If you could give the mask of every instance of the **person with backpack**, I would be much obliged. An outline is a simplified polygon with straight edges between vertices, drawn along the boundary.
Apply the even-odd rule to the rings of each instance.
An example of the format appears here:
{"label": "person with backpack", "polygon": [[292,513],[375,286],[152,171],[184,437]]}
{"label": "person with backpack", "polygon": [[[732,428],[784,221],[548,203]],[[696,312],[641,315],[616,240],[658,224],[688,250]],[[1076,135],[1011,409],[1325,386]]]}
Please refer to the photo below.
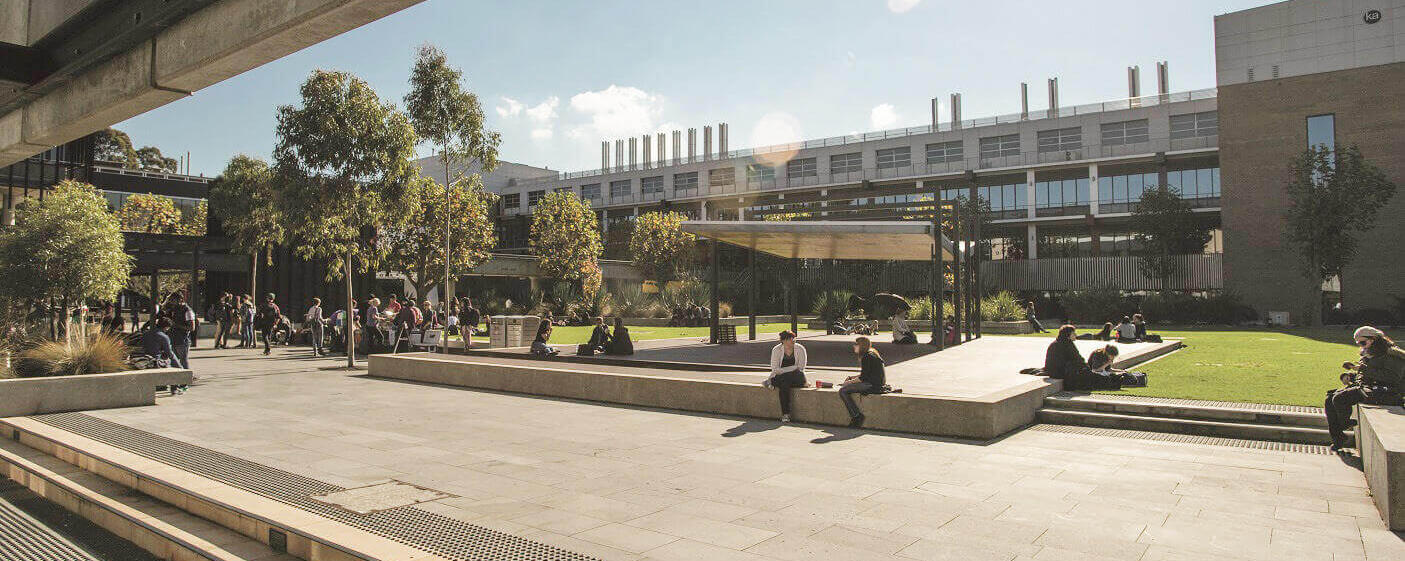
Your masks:
{"label": "person with backpack", "polygon": [[259,307],[257,319],[257,326],[261,333],[264,349],[263,355],[271,355],[270,339],[274,330],[282,316],[279,306],[275,303],[276,297],[274,293],[269,293],[265,296],[263,305]]}
{"label": "person with backpack", "polygon": [[314,356],[320,356],[324,354],[323,350],[324,324],[325,320],[322,314],[322,310],[320,306],[321,302],[320,298],[313,298],[312,303],[305,316],[305,322],[309,329],[309,333],[314,351]]}
{"label": "person with backpack", "polygon": [[246,294],[242,297],[238,311],[239,317],[241,342],[238,348],[252,348],[256,346],[255,334],[255,320],[257,315],[257,311],[254,305],[252,296]]}
{"label": "person with backpack", "polygon": [[184,295],[177,290],[169,295],[166,302],[161,308],[161,316],[168,320],[171,327],[168,333],[175,358],[175,362],[179,368],[190,369],[188,354],[191,340],[191,333],[196,329],[195,313],[185,302]]}

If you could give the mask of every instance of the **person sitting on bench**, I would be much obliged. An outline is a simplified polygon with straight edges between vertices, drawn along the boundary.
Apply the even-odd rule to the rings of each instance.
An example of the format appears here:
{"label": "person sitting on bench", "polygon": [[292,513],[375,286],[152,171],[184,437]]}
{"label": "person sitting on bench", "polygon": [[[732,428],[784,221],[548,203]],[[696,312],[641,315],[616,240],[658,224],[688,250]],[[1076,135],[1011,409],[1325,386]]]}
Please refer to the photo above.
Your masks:
{"label": "person sitting on bench", "polygon": [[796,342],[796,334],[788,330],[779,333],[781,343],[772,348],[770,360],[771,375],[762,383],[764,387],[778,389],[781,412],[780,422],[791,422],[791,394],[793,388],[803,387],[807,384],[804,373],[807,362],[807,353],[804,347]]}
{"label": "person sitting on bench", "polygon": [[609,355],[630,355],[634,354],[634,350],[631,338],[628,330],[625,326],[622,318],[616,317],[614,320],[614,328],[613,333],[610,337],[610,341],[606,348],[605,353]]}
{"label": "person sitting on bench", "polygon": [[539,326],[536,337],[532,343],[530,349],[531,354],[542,357],[555,357],[559,352],[559,350],[547,344],[549,340],[552,330],[552,325],[544,321],[539,323]]}
{"label": "person sitting on bench", "polygon": [[1116,341],[1120,343],[1133,343],[1138,342],[1137,327],[1131,321],[1130,317],[1124,316],[1121,323],[1115,328],[1116,334]]}
{"label": "person sitting on bench", "polygon": [[893,339],[894,344],[913,344],[917,343],[917,337],[915,333],[906,321],[906,311],[895,314],[891,319]]}
{"label": "person sitting on bench", "polygon": [[1338,452],[1351,444],[1344,431],[1354,425],[1350,418],[1354,406],[1362,403],[1374,405],[1402,405],[1401,389],[1405,387],[1405,352],[1380,330],[1370,326],[1362,326],[1355,331],[1353,336],[1357,345],[1361,348],[1361,360],[1355,363],[1348,362],[1343,365],[1348,371],[1339,376],[1345,386],[1327,392],[1324,408],[1328,423],[1328,430],[1333,442],[1331,449]]}
{"label": "person sitting on bench", "polygon": [[602,318],[598,316],[593,318],[594,327],[590,338],[587,344],[588,350],[592,354],[605,352],[611,341],[611,335]]}
{"label": "person sitting on bench", "polygon": [[849,377],[842,383],[838,393],[850,417],[849,427],[861,427],[865,418],[855,402],[853,394],[869,395],[881,393],[886,382],[885,367],[881,354],[873,347],[869,337],[857,337],[853,349],[859,359],[861,371],[859,375]]}

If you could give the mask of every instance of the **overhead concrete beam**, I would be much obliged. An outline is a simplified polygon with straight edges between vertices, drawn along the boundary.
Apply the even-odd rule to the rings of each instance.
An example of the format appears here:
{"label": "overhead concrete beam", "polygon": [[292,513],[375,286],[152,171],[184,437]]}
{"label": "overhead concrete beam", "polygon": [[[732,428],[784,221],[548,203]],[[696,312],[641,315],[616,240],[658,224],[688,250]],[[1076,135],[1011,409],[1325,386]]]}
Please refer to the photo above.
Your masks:
{"label": "overhead concrete beam", "polygon": [[68,142],[189,95],[193,92],[415,4],[423,0],[225,0],[193,14],[139,46],[108,61],[20,109],[0,117],[0,166],[11,164],[53,146]]}

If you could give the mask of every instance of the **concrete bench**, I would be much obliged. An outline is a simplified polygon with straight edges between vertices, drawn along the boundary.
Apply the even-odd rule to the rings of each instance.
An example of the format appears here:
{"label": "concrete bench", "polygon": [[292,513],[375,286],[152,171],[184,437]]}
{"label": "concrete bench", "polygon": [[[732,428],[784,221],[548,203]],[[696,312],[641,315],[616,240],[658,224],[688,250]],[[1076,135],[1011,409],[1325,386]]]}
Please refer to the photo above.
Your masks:
{"label": "concrete bench", "polygon": [[1356,436],[1368,485],[1374,500],[1383,520],[1391,530],[1405,530],[1405,408],[1394,406],[1357,405],[1358,424]]}
{"label": "concrete bench", "polygon": [[188,385],[193,381],[191,370],[166,368],[162,369],[138,370],[104,374],[32,378],[0,379],[0,417],[25,416],[38,414],[154,405],[157,386]]}
{"label": "concrete bench", "polygon": [[[577,370],[565,362],[545,362],[530,365],[461,360],[422,354],[369,356],[369,374],[378,377],[516,393],[717,414],[775,419],[780,414],[777,390],[763,388],[759,382],[739,382]],[[865,428],[922,434],[989,440],[1031,423],[1044,397],[1059,388],[1033,376],[1028,383],[980,397],[952,397],[900,394],[861,396],[858,401],[866,416]],[[836,390],[807,388],[793,390],[793,421],[845,426],[849,419]]]}

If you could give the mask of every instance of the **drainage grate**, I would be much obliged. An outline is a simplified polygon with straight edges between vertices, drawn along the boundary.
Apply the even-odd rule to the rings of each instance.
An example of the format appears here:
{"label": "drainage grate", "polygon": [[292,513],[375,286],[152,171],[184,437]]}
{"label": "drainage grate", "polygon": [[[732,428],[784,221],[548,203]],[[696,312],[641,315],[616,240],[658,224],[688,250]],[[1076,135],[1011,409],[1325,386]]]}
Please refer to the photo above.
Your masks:
{"label": "drainage grate", "polygon": [[347,490],[341,487],[204,448],[80,413],[64,413],[35,416],[31,419],[269,498],[405,545],[449,559],[468,561],[534,561],[538,560],[593,561],[590,557],[475,525],[411,506],[384,510],[362,515],[315,501],[310,497]]}
{"label": "drainage grate", "polygon": [[1165,405],[1174,405],[1224,408],[1241,410],[1323,414],[1323,409],[1318,407],[1237,402],[1148,397],[1118,394],[1091,394],[1072,392],[1060,392],[1051,395],[1049,398],[1079,400],[1077,399],[1138,402]]}
{"label": "drainage grate", "polygon": [[1251,440],[1146,431],[1065,425],[1035,424],[1028,429],[1046,432],[1104,436],[1144,440],[1206,445],[1212,445],[1253,449],[1325,455],[1331,455],[1329,447],[1320,445]]}
{"label": "drainage grate", "polygon": [[0,561],[98,561],[97,559],[35,519],[19,509],[6,500],[0,498]]}

